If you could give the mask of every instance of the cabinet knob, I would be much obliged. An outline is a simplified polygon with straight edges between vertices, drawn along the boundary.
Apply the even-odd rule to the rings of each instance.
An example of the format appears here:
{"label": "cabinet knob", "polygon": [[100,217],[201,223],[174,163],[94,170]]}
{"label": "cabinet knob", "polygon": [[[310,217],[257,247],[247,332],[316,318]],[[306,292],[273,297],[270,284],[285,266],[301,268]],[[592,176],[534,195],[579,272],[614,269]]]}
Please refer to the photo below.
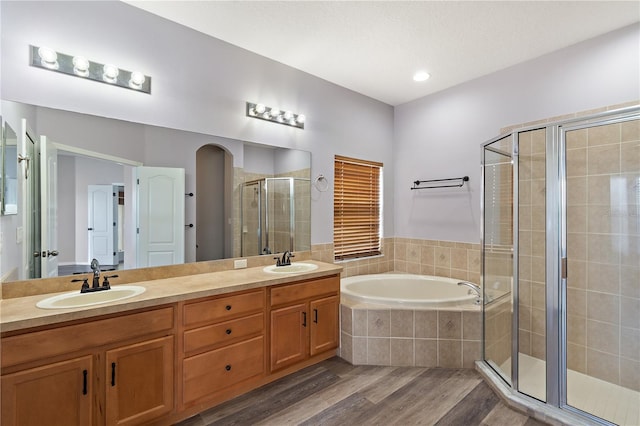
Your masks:
{"label": "cabinet knob", "polygon": [[230,311],[232,309],[231,305],[226,305],[225,309],[228,311]]}
{"label": "cabinet knob", "polygon": [[225,367],[226,371],[230,371],[232,367],[230,366],[232,365],[226,365]]}
{"label": "cabinet knob", "polygon": [[232,331],[231,329],[227,329],[226,332],[227,335],[229,335],[233,332]]}

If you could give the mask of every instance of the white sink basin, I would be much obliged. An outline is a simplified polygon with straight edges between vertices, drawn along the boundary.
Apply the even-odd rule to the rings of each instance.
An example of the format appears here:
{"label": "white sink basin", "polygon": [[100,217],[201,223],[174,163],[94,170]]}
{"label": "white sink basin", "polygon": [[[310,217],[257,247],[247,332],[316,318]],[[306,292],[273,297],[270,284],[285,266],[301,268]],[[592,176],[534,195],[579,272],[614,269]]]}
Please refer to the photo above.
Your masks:
{"label": "white sink basin", "polygon": [[315,264],[300,262],[296,262],[286,266],[281,266],[271,265],[262,269],[267,273],[282,274],[300,273],[313,271],[319,267]]}
{"label": "white sink basin", "polygon": [[108,290],[90,293],[81,293],[77,291],[62,294],[50,297],[42,300],[35,305],[42,309],[58,309],[83,307],[95,305],[122,300],[142,294],[146,290],[144,287],[132,285],[117,285]]}

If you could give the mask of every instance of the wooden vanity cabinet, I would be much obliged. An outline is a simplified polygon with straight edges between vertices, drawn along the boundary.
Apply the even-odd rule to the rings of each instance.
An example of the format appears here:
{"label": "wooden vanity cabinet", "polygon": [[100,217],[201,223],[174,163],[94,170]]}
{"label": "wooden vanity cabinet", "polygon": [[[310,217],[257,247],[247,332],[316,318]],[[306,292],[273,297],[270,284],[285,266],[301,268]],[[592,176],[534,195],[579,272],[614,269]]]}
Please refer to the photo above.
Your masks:
{"label": "wooden vanity cabinet", "polygon": [[145,423],[162,417],[174,411],[174,307],[165,307],[105,318],[97,318],[71,324],[2,337],[1,418],[2,426],[57,425],[129,425]]}
{"label": "wooden vanity cabinet", "polygon": [[1,421],[2,425],[39,426],[45,424],[53,426],[82,425],[88,425],[92,423],[92,382],[91,378],[93,374],[92,355],[77,358],[38,367],[3,376],[1,381],[2,403],[2,414]]}
{"label": "wooden vanity cabinet", "polygon": [[299,283],[272,287],[270,293],[270,371],[276,371],[291,366],[315,356],[337,348],[339,340],[338,332],[339,310],[339,290],[340,286],[339,275],[326,278],[310,280]]}
{"label": "wooden vanity cabinet", "polygon": [[264,287],[256,290],[203,299],[185,303],[182,308],[183,327],[182,390],[182,406],[187,408],[228,398],[228,394],[235,393],[255,387],[256,382],[264,378],[266,372],[265,353],[266,338],[265,333],[265,309],[266,291]]}

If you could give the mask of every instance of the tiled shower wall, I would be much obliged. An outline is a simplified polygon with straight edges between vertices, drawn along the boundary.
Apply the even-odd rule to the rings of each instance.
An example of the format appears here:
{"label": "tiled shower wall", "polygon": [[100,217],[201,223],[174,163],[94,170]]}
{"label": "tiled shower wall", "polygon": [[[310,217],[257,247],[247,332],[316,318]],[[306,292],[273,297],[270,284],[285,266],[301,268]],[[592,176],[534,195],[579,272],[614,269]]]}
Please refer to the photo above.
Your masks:
{"label": "tiled shower wall", "polygon": [[635,120],[567,132],[567,171],[568,283],[567,295],[568,305],[568,368],[632,389],[640,390],[640,121]]}

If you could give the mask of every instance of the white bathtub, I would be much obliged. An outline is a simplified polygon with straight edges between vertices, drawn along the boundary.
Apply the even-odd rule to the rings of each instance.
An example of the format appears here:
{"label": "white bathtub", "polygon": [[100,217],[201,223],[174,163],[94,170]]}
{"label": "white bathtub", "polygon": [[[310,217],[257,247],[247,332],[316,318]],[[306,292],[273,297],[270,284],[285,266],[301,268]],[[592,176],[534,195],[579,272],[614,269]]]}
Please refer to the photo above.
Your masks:
{"label": "white bathtub", "polygon": [[456,285],[463,280],[433,276],[405,274],[386,274],[380,274],[356,276],[341,279],[341,297],[344,302],[383,305],[388,307],[418,309],[440,308],[460,306],[468,306],[477,304],[477,296],[469,293],[469,287]]}

